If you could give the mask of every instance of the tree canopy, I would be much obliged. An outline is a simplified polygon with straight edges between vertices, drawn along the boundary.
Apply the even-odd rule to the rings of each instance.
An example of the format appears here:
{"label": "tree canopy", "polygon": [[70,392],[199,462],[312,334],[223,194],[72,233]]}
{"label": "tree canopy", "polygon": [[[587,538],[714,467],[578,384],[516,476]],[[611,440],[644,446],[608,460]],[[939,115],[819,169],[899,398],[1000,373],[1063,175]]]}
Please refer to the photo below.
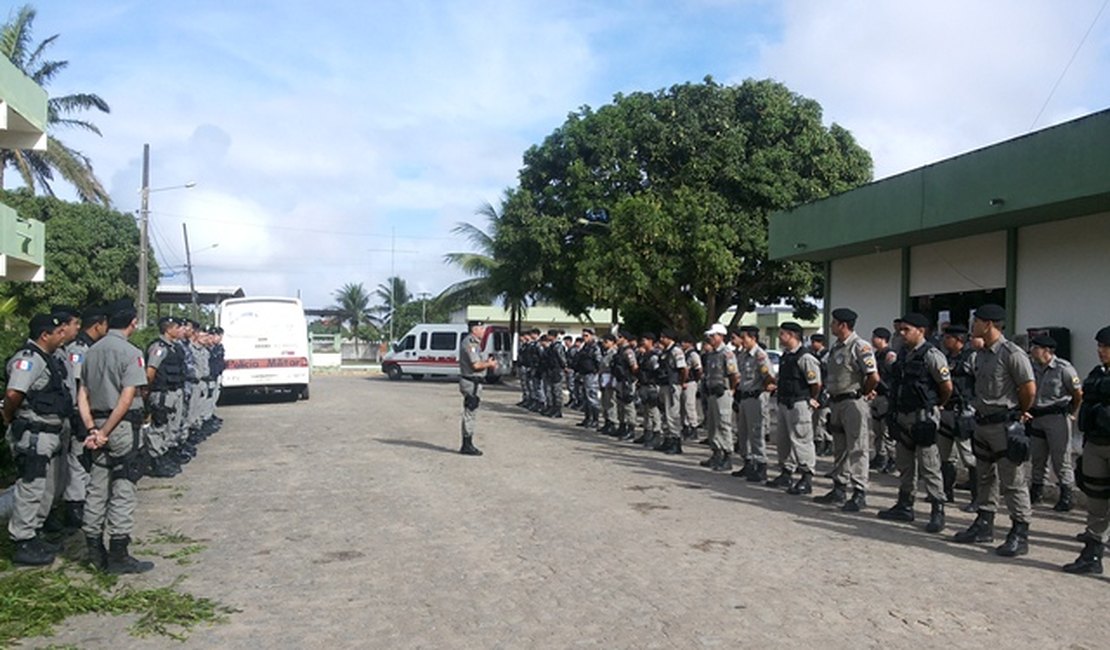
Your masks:
{"label": "tree canopy", "polygon": [[531,291],[542,292],[571,313],[583,313],[591,307],[616,307],[652,326],[698,327],[715,320],[732,304],[738,305],[737,318],[755,305],[786,301],[804,315],[816,310],[808,299],[819,292],[817,271],[811,264],[767,260],[767,222],[770,213],[851,189],[872,179],[871,157],[843,127],[823,125],[821,105],[772,80],[748,80],[730,87],[707,78],[701,83],[685,83],[664,90],[617,95],[612,103],[595,110],[585,107],[569,115],[565,123],[525,153],[519,188],[509,194],[517,218],[502,225],[495,236],[494,251],[533,260],[537,272],[525,277]]}

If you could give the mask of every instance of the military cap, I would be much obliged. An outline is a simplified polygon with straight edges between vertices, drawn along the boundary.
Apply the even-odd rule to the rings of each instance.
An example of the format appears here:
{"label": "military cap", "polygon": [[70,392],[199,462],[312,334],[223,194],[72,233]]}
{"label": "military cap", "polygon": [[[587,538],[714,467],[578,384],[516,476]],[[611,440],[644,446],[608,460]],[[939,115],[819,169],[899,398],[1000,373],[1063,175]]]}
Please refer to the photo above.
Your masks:
{"label": "military cap", "polygon": [[739,337],[743,331],[738,327],[729,327],[728,330],[730,336]]}
{"label": "military cap", "polygon": [[616,342],[618,335],[610,332],[606,334],[602,337],[603,340],[612,342]]}
{"label": "military cap", "polygon": [[645,332],[640,335],[640,339],[645,339],[654,341],[658,340],[655,334],[651,332]]}
{"label": "military cap", "polygon": [[784,330],[796,333],[800,336],[803,332],[803,328],[799,323],[791,321],[787,321],[780,325],[780,330]]}
{"label": "military cap", "polygon": [[916,328],[925,328],[929,326],[930,322],[927,316],[920,313],[914,312],[905,314],[901,318],[901,322]]}
{"label": "military cap", "polygon": [[840,322],[847,323],[854,323],[858,318],[858,314],[853,310],[846,308],[838,308],[831,311],[832,318]]}
{"label": "military cap", "polygon": [[[889,341],[891,337],[891,331],[884,327],[877,327],[872,332],[872,337],[877,337]],[[900,318],[897,322],[901,322]]]}
{"label": "military cap", "polygon": [[754,336],[758,335],[760,331],[759,327],[755,325],[743,325],[739,327],[740,332],[750,334]]}
{"label": "military cap", "polygon": [[134,311],[135,309],[134,301],[130,298],[122,298],[105,304],[105,311],[109,317],[128,311]]}
{"label": "military cap", "polygon": [[1104,345],[1110,345],[1110,326],[1106,326],[1108,327],[1104,327],[1097,332],[1095,339],[1097,343]]}
{"label": "military cap", "polygon": [[822,333],[815,333],[809,338],[813,342],[817,342],[822,343],[826,341],[826,336]]}
{"label": "military cap", "polygon": [[549,329],[547,333],[548,336],[557,337],[561,334],[560,333],[559,330],[555,329]]}
{"label": "military cap", "polygon": [[51,332],[64,322],[55,314],[45,314],[41,313],[33,316],[30,321],[29,326],[29,338],[36,341],[43,332]]}
{"label": "military cap", "polygon": [[51,305],[50,312],[51,314],[59,317],[63,322],[79,316],[80,312],[76,307],[62,304]]}
{"label": "military cap", "polygon": [[980,306],[975,312],[975,317],[981,320],[996,322],[1001,322],[1006,320],[1006,310],[1000,305],[990,303]]}
{"label": "military cap", "polygon": [[669,328],[667,329],[663,329],[660,333],[660,338],[666,338],[672,340],[677,340],[678,336],[675,330]]}
{"label": "military cap", "polygon": [[584,334],[588,334],[592,335],[596,332],[591,328],[583,328],[582,332],[583,336]]}
{"label": "military cap", "polygon": [[82,312],[81,316],[83,321],[89,322],[99,320],[107,317],[108,315],[104,307],[100,305],[88,305]]}
{"label": "military cap", "polygon": [[1057,341],[1050,336],[1046,335],[1033,336],[1030,342],[1033,346],[1049,349],[1057,349]]}
{"label": "military cap", "polygon": [[960,325],[949,325],[944,328],[944,335],[961,336],[968,334],[968,329],[964,326]]}
{"label": "military cap", "polygon": [[160,326],[168,323],[173,324],[181,324],[181,320],[171,315],[167,315],[165,316],[161,316],[156,323]]}
{"label": "military cap", "polygon": [[715,335],[714,334],[722,336],[727,336],[728,332],[724,325],[720,323],[714,323],[709,329],[705,331],[705,336]]}
{"label": "military cap", "polygon": [[223,335],[224,331],[223,327],[217,326],[215,327],[214,328],[214,333],[218,335]]}
{"label": "military cap", "polygon": [[479,319],[467,320],[467,327],[472,328],[481,326],[485,325],[485,321]]}

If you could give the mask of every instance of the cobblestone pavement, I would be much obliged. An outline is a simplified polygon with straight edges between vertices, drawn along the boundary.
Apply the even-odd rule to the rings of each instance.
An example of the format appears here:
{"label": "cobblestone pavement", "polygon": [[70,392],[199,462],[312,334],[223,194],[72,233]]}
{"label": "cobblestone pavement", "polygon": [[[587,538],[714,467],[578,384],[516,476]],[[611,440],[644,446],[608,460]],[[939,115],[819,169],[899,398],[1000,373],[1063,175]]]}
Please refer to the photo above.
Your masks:
{"label": "cobblestone pavement", "polygon": [[[878,478],[866,513],[852,515],[697,467],[707,448],[691,444],[683,457],[663,456],[575,428],[575,413],[560,421],[544,420],[512,406],[519,396],[510,386],[487,389],[479,416],[480,459],[460,456],[457,451],[460,400],[456,383],[332,375],[315,379],[310,402],[223,406],[226,424],[179,477],[166,481],[144,479],[139,516],[140,536],[158,528],[177,530],[206,544],[194,565],[181,567],[162,559],[155,571],[137,579],[141,584],[164,585],[183,574],[182,589],[238,607],[229,623],[197,629],[183,645],[163,638],[135,639],[126,635],[127,618],[83,617],[66,622],[50,643],[71,643],[84,647],[614,648],[779,647],[1106,647],[1110,626],[1104,610],[1110,579],[1063,575],[1058,566],[1076,557],[1082,512],[1061,516],[1041,506],[1032,525],[1031,554],[1013,561],[997,558],[984,546],[958,546],[921,530],[924,523],[893,524],[876,520],[875,511],[894,502],[894,479]],[[948,534],[972,519],[952,508]],[[817,494],[829,488],[827,480],[817,480]]]}

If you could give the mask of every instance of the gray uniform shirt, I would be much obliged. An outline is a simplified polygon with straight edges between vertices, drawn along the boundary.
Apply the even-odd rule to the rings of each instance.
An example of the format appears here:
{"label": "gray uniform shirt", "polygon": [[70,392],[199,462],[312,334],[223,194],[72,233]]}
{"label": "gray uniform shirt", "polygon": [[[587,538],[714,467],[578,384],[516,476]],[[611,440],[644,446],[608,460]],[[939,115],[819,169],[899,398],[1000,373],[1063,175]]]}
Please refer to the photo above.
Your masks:
{"label": "gray uniform shirt", "polygon": [[1072,364],[1065,360],[1054,356],[1046,366],[1035,362],[1033,366],[1037,390],[1034,407],[1039,408],[1058,406],[1067,406],[1072,401],[1072,392],[1081,388],[1082,382]]}
{"label": "gray uniform shirt", "polygon": [[857,333],[853,332],[842,342],[838,340],[832,346],[826,359],[827,369],[826,389],[832,397],[843,394],[861,391],[866,376],[877,371],[875,356],[871,345],[863,340]]}
{"label": "gray uniform shirt", "polygon": [[[661,354],[671,356],[671,366],[677,369],[687,368],[686,355],[678,344],[672,344],[669,348],[665,349]],[[679,379],[681,379],[681,373],[679,373]]]}
{"label": "gray uniform shirt", "polygon": [[479,377],[482,371],[475,369],[475,365],[481,362],[480,351],[480,341],[473,334],[469,334],[462,339],[460,344],[459,355],[459,365],[460,375],[464,377]]}
{"label": "gray uniform shirt", "polygon": [[205,380],[209,373],[209,350],[204,346],[193,343],[191,346],[193,352],[195,365],[195,378],[199,381]]}
{"label": "gray uniform shirt", "polygon": [[689,382],[696,381],[696,378],[700,376],[703,368],[700,354],[696,350],[692,348],[685,352],[685,360],[687,368],[689,368]]}
{"label": "gray uniform shirt", "polygon": [[763,390],[766,380],[774,378],[770,359],[765,350],[760,345],[755,345],[749,350],[742,348],[737,352],[737,362],[740,378],[738,388],[741,392],[750,392]]}
{"label": "gray uniform shirt", "polygon": [[[49,384],[51,377],[50,371],[42,356],[30,350],[22,349],[16,352],[7,364],[8,380],[7,389],[19,392],[25,395],[30,391],[43,389]],[[28,404],[28,400],[24,399],[15,413],[15,417],[29,422],[51,425],[57,425],[61,423],[61,417],[53,414],[41,415],[32,410]],[[28,343],[37,347],[35,343],[29,340]]]}
{"label": "gray uniform shirt", "polygon": [[[114,409],[124,388],[145,386],[147,382],[143,354],[140,350],[129,342],[121,330],[110,330],[107,335],[90,348],[82,369],[81,381],[88,391],[90,409],[94,411],[110,411]],[[142,408],[144,403],[138,390],[130,407],[133,410]]]}
{"label": "gray uniform shirt", "polygon": [[994,344],[977,351],[974,362],[975,370],[975,398],[973,403],[977,412],[984,415],[995,413],[1004,410],[1010,410],[1018,408],[1018,387],[1035,379],[1031,363],[1027,354],[1019,346],[1001,336]]}

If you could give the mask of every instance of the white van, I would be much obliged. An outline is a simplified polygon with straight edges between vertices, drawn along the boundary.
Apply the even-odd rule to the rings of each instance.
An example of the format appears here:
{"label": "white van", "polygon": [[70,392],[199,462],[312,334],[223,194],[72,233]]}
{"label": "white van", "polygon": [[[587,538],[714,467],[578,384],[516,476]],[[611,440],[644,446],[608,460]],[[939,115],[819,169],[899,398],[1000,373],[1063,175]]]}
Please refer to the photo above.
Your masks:
{"label": "white van", "polygon": [[[459,376],[458,354],[461,338],[467,335],[468,329],[465,324],[420,324],[415,326],[394,344],[382,361],[382,370],[392,380],[396,380],[407,374],[416,379],[422,379],[426,376]],[[502,376],[511,372],[512,341],[508,328],[488,326],[481,342],[482,358],[495,357],[499,365],[487,373],[487,382],[496,383]]]}
{"label": "white van", "polygon": [[295,298],[275,297],[227,299],[218,306],[217,324],[224,329],[223,344],[225,348],[226,369],[221,377],[221,386],[225,389],[255,389],[291,391],[301,399],[309,399],[310,366],[307,324],[301,301]]}

